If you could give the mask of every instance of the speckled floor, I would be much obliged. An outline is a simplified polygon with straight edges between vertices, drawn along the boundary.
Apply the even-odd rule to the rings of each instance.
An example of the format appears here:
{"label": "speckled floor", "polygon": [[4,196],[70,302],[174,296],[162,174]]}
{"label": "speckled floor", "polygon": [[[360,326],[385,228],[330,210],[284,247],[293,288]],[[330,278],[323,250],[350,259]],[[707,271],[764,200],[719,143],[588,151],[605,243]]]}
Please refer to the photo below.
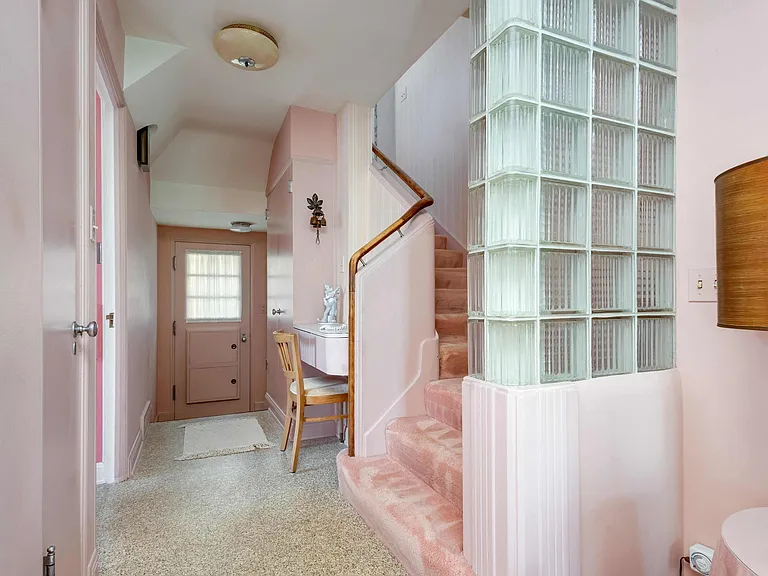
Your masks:
{"label": "speckled floor", "polygon": [[[173,461],[182,452],[183,432],[178,422],[151,424],[135,477],[121,484],[97,487],[97,538],[101,576],[187,576],[296,575],[403,576],[407,574],[338,492],[335,458],[342,445],[331,439],[304,442],[296,475],[288,473],[289,451],[281,453],[278,448],[192,461]],[[263,412],[256,414],[269,440],[279,445],[281,428],[270,414]]]}

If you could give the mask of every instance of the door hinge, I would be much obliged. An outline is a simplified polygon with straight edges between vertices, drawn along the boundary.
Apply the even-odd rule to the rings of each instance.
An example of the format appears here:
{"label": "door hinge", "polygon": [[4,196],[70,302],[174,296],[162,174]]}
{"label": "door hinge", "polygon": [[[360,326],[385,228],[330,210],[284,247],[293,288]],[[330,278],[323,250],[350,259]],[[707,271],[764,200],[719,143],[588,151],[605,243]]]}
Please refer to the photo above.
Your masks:
{"label": "door hinge", "polygon": [[97,264],[100,265],[103,263],[103,246],[102,242],[97,242],[96,250],[97,260]]}
{"label": "door hinge", "polygon": [[51,546],[46,550],[47,554],[43,558],[43,576],[55,576],[55,546]]}
{"label": "door hinge", "polygon": [[177,260],[176,256],[173,256],[172,259],[172,266],[173,270],[176,270],[177,268],[176,264]]}
{"label": "door hinge", "polygon": [[174,319],[172,326],[172,332],[175,337],[176,334],[176,322]]}
{"label": "door hinge", "polygon": [[172,390],[172,399],[175,403],[176,397],[176,387],[177,386],[173,385]]}
{"label": "door hinge", "polygon": [[265,368],[268,372],[268,360],[266,360],[265,363]]}
{"label": "door hinge", "polygon": [[288,193],[291,194],[292,194],[293,190],[293,182],[294,181],[290,180],[288,182]]}

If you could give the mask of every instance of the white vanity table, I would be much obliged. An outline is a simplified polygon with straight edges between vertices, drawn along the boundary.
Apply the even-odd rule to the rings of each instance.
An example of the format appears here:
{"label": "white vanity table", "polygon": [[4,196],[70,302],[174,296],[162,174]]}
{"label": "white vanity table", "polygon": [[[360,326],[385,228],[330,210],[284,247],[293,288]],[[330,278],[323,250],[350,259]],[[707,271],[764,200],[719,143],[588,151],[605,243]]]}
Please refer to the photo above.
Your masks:
{"label": "white vanity table", "polygon": [[296,324],[294,328],[298,336],[300,354],[303,362],[329,375],[348,376],[348,332],[336,332],[320,330],[320,324]]}

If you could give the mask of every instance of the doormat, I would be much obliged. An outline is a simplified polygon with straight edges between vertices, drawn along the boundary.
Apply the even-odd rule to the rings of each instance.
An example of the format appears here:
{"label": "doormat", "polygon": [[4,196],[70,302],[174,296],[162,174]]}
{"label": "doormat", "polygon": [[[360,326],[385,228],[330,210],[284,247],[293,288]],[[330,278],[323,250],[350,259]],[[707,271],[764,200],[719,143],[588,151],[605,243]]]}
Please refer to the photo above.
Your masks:
{"label": "doormat", "polygon": [[238,418],[215,420],[183,425],[185,430],[183,454],[175,459],[181,461],[207,458],[241,453],[274,447],[274,444],[268,441],[256,417],[250,416]]}

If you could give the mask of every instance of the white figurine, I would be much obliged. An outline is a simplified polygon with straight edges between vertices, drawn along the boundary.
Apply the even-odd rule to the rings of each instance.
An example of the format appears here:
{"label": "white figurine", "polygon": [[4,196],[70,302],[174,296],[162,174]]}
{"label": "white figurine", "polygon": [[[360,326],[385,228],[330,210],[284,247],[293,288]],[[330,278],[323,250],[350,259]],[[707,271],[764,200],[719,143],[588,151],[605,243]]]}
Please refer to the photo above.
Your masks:
{"label": "white figurine", "polygon": [[335,324],[337,321],[337,317],[338,301],[340,293],[340,286],[335,289],[324,283],[324,297],[323,301],[325,309],[323,317],[319,322],[323,324]]}

